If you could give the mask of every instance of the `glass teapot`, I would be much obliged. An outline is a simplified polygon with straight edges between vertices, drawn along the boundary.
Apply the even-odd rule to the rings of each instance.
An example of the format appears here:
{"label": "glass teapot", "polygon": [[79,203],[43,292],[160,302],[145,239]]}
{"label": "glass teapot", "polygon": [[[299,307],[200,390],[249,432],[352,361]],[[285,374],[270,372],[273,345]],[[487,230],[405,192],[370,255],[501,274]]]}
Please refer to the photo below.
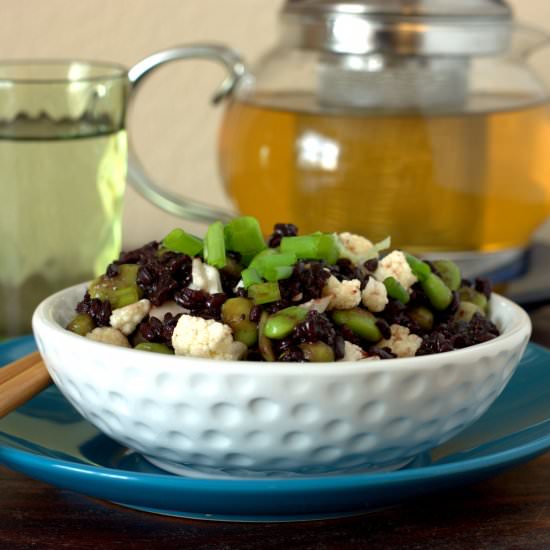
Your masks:
{"label": "glass teapot", "polygon": [[[515,257],[550,212],[550,105],[548,91],[527,63],[528,57],[550,39],[542,31],[513,24],[512,10],[503,0],[287,0],[282,9],[282,32],[280,42],[249,69],[232,49],[211,45],[186,46],[158,53],[135,65],[129,77],[137,87],[152,69],[167,61],[197,56],[222,62],[231,73],[214,100],[228,100],[219,139],[220,166],[225,187],[241,213],[257,216],[266,235],[275,222],[294,222],[302,232],[348,230],[378,240],[391,234],[394,246],[425,254],[454,253],[455,258],[483,260],[487,268]],[[130,179],[141,192],[161,208],[189,219],[207,221],[226,218],[228,214],[167,193],[154,185],[134,159],[130,166]]]}

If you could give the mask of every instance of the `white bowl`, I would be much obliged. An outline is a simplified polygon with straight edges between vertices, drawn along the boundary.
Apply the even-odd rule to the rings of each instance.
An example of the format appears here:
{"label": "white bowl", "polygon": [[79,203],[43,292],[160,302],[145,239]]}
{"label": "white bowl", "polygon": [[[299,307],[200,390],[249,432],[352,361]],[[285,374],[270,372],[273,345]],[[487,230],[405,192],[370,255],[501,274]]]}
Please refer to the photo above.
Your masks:
{"label": "white bowl", "polygon": [[113,439],[142,454],[159,467],[180,474],[206,476],[280,477],[394,469],[405,465],[417,455],[446,441],[481,416],[501,392],[516,368],[530,336],[531,323],[523,309],[501,296],[492,296],[491,317],[503,334],[488,342],[460,350],[435,355],[378,361],[300,364],[223,361],[164,355],[102,344],[71,333],[63,328],[74,314],[74,308],[85,292],[86,284],[61,291],[42,302],[34,313],[33,327],[40,352],[57,387],[84,417]]}

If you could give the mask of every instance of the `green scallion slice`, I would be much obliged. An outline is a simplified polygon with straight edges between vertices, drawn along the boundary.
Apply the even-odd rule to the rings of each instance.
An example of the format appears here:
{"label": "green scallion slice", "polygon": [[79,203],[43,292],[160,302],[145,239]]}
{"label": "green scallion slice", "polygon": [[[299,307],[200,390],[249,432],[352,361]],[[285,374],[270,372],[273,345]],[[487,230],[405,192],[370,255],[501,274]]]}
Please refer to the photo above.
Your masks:
{"label": "green scallion slice", "polygon": [[169,233],[162,241],[163,247],[171,251],[188,255],[192,257],[201,254],[203,250],[203,241],[199,238],[187,233],[183,229],[177,228]]}
{"label": "green scallion slice", "polygon": [[204,246],[204,254],[206,262],[210,265],[219,268],[223,268],[226,264],[226,260],[224,232],[224,227],[222,223],[218,221],[209,226],[205,237]]}
{"label": "green scallion slice", "polygon": [[241,254],[242,261],[246,265],[261,251],[267,248],[265,241],[262,234],[258,220],[250,216],[242,216],[232,220],[226,225],[224,230],[226,247],[228,250],[235,251]]}
{"label": "green scallion slice", "polygon": [[256,284],[262,283],[262,279],[256,269],[249,267],[241,272],[241,276],[243,283],[245,289],[248,289],[251,285]]}

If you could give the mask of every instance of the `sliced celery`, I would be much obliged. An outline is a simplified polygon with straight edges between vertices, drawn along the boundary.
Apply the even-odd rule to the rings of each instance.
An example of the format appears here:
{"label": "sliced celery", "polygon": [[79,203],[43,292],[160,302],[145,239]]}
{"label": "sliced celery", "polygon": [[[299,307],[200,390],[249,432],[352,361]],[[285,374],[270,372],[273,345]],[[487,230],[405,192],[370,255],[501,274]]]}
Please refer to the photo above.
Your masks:
{"label": "sliced celery", "polygon": [[224,232],[224,227],[222,223],[218,221],[210,225],[207,230],[204,243],[204,253],[205,259],[209,265],[219,268],[223,268],[226,264],[226,258]]}
{"label": "sliced celery", "polygon": [[177,228],[169,233],[162,241],[162,245],[167,249],[171,251],[185,254],[191,256],[196,256],[202,253],[203,249],[203,241],[199,238],[187,233],[183,229]]}
{"label": "sliced celery", "polygon": [[249,267],[241,272],[241,277],[243,281],[244,289],[248,289],[251,285],[261,283],[262,279],[256,269]]}
{"label": "sliced celery", "polygon": [[266,244],[261,231],[260,226],[256,218],[249,216],[243,216],[231,220],[225,227],[224,231],[225,239],[225,243],[228,250],[235,251],[241,254],[243,263],[246,265],[261,251],[267,248]]}

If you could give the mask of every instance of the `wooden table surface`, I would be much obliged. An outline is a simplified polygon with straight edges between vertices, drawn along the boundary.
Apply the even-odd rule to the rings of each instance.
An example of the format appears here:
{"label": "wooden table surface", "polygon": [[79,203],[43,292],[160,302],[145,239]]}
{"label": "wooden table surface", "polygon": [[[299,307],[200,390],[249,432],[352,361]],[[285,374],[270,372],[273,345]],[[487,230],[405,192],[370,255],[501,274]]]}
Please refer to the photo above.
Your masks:
{"label": "wooden table surface", "polygon": [[[437,494],[398,507],[349,519],[283,524],[246,524],[211,522],[166,518],[128,510],[108,503],[100,502],[72,492],[55,488],[0,467],[0,549],[15,550],[32,548],[85,549],[179,548],[194,549],[298,549],[395,548],[428,549],[550,549],[550,453],[485,482],[456,491]],[[533,339],[550,347],[550,306],[532,313],[535,329]]]}

